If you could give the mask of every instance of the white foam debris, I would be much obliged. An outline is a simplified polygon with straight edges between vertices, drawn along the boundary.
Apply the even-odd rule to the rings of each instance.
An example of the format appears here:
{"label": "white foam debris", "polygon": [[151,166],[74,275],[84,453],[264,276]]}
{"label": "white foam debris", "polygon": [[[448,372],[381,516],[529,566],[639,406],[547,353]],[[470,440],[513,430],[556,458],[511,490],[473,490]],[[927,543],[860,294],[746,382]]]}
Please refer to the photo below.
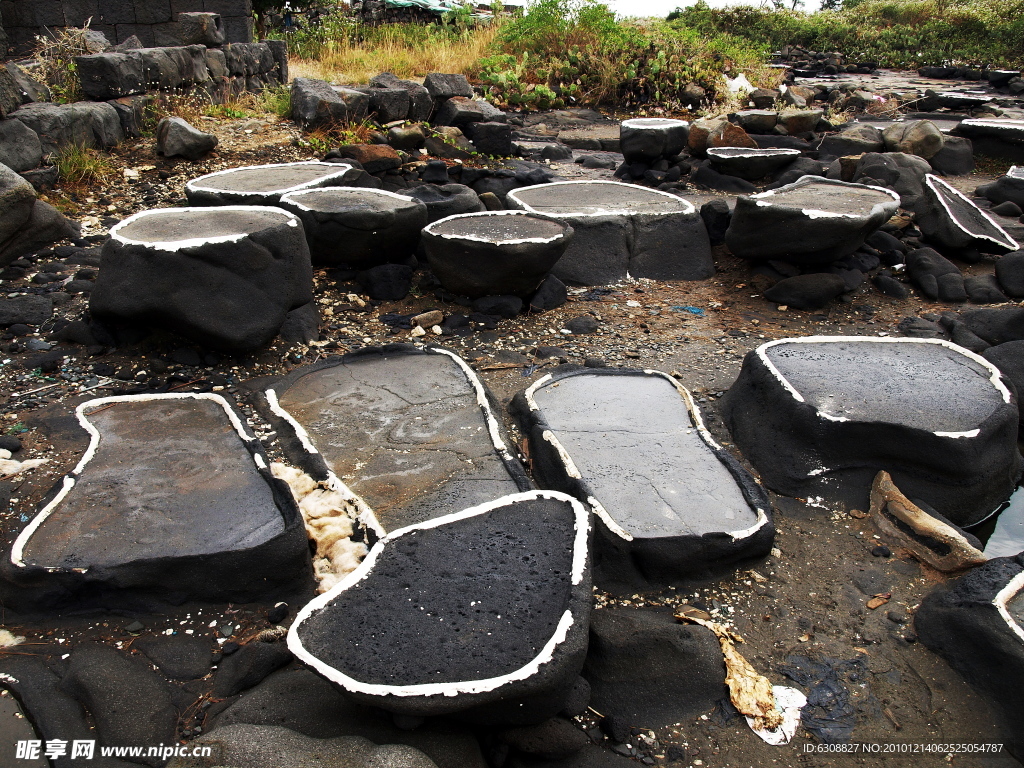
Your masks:
{"label": "white foam debris", "polygon": [[351,498],[338,491],[328,488],[300,470],[280,463],[272,463],[271,468],[272,475],[288,484],[302,514],[307,534],[316,544],[316,554],[314,560],[314,571],[319,584],[318,589],[320,593],[327,592],[358,566],[367,553],[367,546],[362,542],[353,541],[354,525],[358,518],[358,509]]}
{"label": "white foam debris", "polygon": [[24,642],[26,638],[22,636],[18,636],[5,629],[0,629],[0,648],[5,648],[18,645]]}
{"label": "white foam debris", "polygon": [[16,475],[28,470],[33,469],[47,463],[48,459],[42,458],[40,459],[29,459],[24,461],[20,461],[8,459],[0,459],[0,476],[9,476]]}
{"label": "white foam debris", "polygon": [[725,78],[728,88],[731,93],[739,93],[741,92],[748,93],[756,89],[754,87],[749,81],[743,73],[742,73],[733,79],[729,79],[726,75]]}
{"label": "white foam debris", "polygon": [[789,743],[794,736],[801,719],[801,711],[807,702],[806,696],[800,691],[794,688],[783,686],[773,686],[772,690],[775,698],[776,710],[782,715],[782,724],[776,729],[757,727],[752,717],[745,716],[746,720],[755,734],[770,745],[781,746]]}

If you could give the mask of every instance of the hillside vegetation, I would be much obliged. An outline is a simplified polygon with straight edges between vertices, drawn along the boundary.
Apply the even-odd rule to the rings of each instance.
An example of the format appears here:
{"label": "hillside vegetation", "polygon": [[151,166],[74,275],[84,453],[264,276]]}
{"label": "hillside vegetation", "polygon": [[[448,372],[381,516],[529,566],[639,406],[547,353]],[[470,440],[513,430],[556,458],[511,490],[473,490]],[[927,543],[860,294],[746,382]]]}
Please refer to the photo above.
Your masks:
{"label": "hillside vegetation", "polygon": [[464,73],[484,86],[491,99],[507,106],[540,109],[578,106],[679,111],[701,100],[722,101],[728,97],[725,78],[744,74],[754,86],[777,86],[780,74],[768,66],[771,52],[789,45],[843,53],[849,60],[874,61],[884,67],[905,68],[936,64],[1020,66],[1024,57],[1024,0],[847,0],[842,9],[812,13],[741,6],[714,9],[702,2],[671,14],[668,20],[620,19],[598,0],[537,0],[521,17],[501,17],[488,25],[475,25],[468,14],[455,13],[444,25],[397,24],[367,27],[339,13],[328,16],[313,28],[288,34],[296,74],[347,83],[362,83],[383,70],[414,79],[432,71]]}

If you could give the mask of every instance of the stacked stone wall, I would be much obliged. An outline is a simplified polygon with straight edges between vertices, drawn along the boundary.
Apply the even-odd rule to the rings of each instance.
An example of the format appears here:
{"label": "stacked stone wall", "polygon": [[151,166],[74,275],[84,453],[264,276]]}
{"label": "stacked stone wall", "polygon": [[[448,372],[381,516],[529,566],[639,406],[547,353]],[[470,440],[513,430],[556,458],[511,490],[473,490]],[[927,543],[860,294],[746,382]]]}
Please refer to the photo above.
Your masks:
{"label": "stacked stone wall", "polygon": [[177,46],[183,43],[178,17],[181,13],[205,12],[219,14],[222,19],[226,42],[247,43],[253,40],[253,25],[251,0],[0,0],[0,19],[3,29],[0,35],[0,46],[7,37],[6,51],[7,55],[20,55],[29,50],[36,35],[65,26],[81,27],[91,18],[90,27],[103,33],[113,43],[120,43],[135,35],[145,47]]}

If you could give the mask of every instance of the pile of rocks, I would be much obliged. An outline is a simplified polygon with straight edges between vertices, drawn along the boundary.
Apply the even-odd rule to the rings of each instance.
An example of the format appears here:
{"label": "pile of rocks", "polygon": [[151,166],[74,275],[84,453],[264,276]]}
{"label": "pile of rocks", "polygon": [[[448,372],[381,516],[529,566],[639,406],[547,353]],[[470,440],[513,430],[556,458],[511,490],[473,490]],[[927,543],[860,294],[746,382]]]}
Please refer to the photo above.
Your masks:
{"label": "pile of rocks", "polygon": [[850,60],[840,52],[821,52],[810,50],[798,46],[786,45],[773,55],[773,63],[784,65],[792,69],[797,76],[834,75],[842,73],[869,75],[877,69],[879,63],[872,61]]}

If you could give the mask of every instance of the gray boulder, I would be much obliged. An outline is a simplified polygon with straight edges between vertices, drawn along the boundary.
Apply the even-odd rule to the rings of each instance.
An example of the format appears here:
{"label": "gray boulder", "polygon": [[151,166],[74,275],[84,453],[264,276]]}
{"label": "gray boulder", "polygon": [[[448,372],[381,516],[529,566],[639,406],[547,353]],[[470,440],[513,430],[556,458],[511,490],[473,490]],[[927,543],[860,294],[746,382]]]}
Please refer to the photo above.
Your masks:
{"label": "gray boulder", "polygon": [[375,115],[378,122],[384,124],[406,119],[410,109],[410,93],[403,88],[395,87],[391,88],[370,88],[369,93],[369,110],[371,114]]}
{"label": "gray boulder", "polygon": [[20,121],[8,118],[0,121],[0,163],[19,173],[35,168],[40,164],[42,157],[42,151],[40,141],[37,134]]}
{"label": "gray boulder", "polygon": [[44,159],[70,144],[93,148],[111,148],[124,139],[124,133],[118,113],[110,104],[93,102],[77,102],[72,104],[33,103],[24,105],[13,116],[35,132],[39,138]]}
{"label": "gray boulder", "polygon": [[225,41],[225,37],[221,17],[218,13],[184,12],[177,15],[179,34],[184,45],[199,44],[210,47],[221,46]]}
{"label": "gray boulder", "polygon": [[403,117],[413,122],[422,122],[429,119],[434,109],[434,100],[427,88],[420,84],[413,81],[400,79],[392,73],[385,72],[375,76],[370,82],[371,88],[399,88],[405,90],[409,95],[409,112]]}
{"label": "gray boulder", "polygon": [[464,75],[454,74],[430,73],[425,77],[424,86],[435,101],[447,99],[458,96],[470,98],[474,95],[472,87]]}
{"label": "gray boulder", "polygon": [[909,210],[914,210],[921,196],[925,176],[931,172],[931,167],[925,159],[916,156],[898,152],[870,153],[864,155],[858,163],[853,178],[855,183],[885,187],[898,193],[900,197],[900,207]]}
{"label": "gray boulder", "polygon": [[1013,202],[1024,209],[1024,166],[1012,166],[1005,175],[1000,177],[994,182],[977,187],[974,195],[986,198],[995,205],[1008,201]]}
{"label": "gray boulder", "polygon": [[369,108],[369,96],[357,91],[332,86],[325,81],[306,78],[295,78],[292,84],[291,93],[292,119],[306,128],[314,128],[319,126],[365,118]]}
{"label": "gray boulder", "polygon": [[22,256],[32,253],[59,240],[80,237],[80,225],[68,219],[50,204],[37,199],[33,204],[31,214],[28,220],[12,239],[0,244],[0,265],[5,265]]}
{"label": "gray boulder", "polygon": [[90,100],[108,100],[145,92],[146,88],[143,60],[137,54],[119,53],[115,52],[78,56],[75,60],[83,92]]}
{"label": "gray boulder", "polygon": [[29,183],[5,165],[0,165],[0,243],[6,243],[29,221],[36,198],[36,193]]}
{"label": "gray boulder", "polygon": [[22,103],[27,103],[51,100],[51,94],[48,87],[34,78],[24,69],[13,62],[8,62],[4,66],[15,81],[21,92]]}
{"label": "gray boulder", "polygon": [[883,135],[878,129],[870,125],[855,125],[838,133],[827,135],[821,142],[819,149],[819,157],[841,157],[882,151],[884,144]]}
{"label": "gray boulder", "polygon": [[165,118],[158,124],[156,132],[157,149],[158,153],[168,157],[182,157],[188,160],[194,161],[198,160],[216,147],[220,141],[215,135],[200,131],[180,117]]}
{"label": "gray boulder", "polygon": [[491,122],[504,122],[508,119],[505,113],[485,101],[460,96],[456,96],[446,100],[440,107],[433,121],[435,125],[444,126],[452,126],[463,128],[472,123]]}
{"label": "gray boulder", "polygon": [[0,118],[4,118],[19,107],[22,103],[21,92],[16,81],[11,73],[5,68],[0,68]]}
{"label": "gray boulder", "polygon": [[934,171],[945,176],[957,176],[970,174],[975,168],[973,148],[972,142],[967,138],[952,136],[944,136],[944,146],[928,160]]}
{"label": "gray boulder", "polygon": [[824,113],[822,109],[799,109],[793,108],[780,111],[778,123],[790,135],[795,135],[812,132],[815,130]]}
{"label": "gray boulder", "polygon": [[919,120],[910,122],[897,122],[886,128],[883,133],[886,149],[891,152],[901,152],[926,159],[930,159],[941,150],[944,144],[944,139],[943,135],[935,124],[927,120]]}

